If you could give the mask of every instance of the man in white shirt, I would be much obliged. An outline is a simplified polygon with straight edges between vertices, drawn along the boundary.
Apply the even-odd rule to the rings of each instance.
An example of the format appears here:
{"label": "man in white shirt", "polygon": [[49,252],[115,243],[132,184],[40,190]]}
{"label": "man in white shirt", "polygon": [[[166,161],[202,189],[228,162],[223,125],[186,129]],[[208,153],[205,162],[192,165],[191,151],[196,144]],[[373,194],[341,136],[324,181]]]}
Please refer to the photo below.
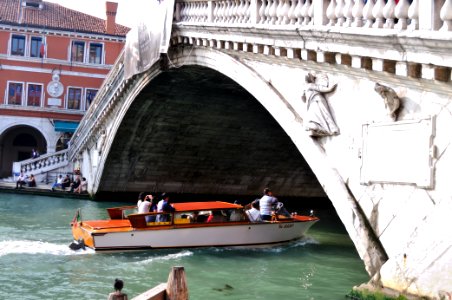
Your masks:
{"label": "man in white shirt", "polygon": [[16,182],[16,189],[21,188],[23,188],[23,185],[26,185],[26,177],[23,173],[22,171],[19,176],[17,181]]}
{"label": "man in white shirt", "polygon": [[259,201],[260,214],[263,221],[271,221],[272,211],[272,207],[278,203],[278,199],[274,197],[270,189],[265,187],[264,191],[264,195],[263,196]]}
{"label": "man in white shirt", "polygon": [[259,199],[255,200],[251,203],[252,208],[246,211],[246,213],[248,217],[251,222],[260,222],[262,221],[259,208]]}

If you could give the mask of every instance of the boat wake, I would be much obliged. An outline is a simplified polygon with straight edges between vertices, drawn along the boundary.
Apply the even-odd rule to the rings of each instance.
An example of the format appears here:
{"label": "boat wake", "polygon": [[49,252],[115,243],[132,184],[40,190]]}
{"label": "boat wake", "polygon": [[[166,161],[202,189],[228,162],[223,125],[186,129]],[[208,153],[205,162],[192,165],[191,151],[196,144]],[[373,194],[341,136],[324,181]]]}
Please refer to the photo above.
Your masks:
{"label": "boat wake", "polygon": [[143,261],[137,262],[137,264],[143,264],[152,263],[158,261],[176,260],[181,258],[183,257],[192,256],[193,254],[193,252],[186,250],[184,250],[184,251],[176,253],[169,254],[161,256],[158,256],[146,259]]}
{"label": "boat wake", "polygon": [[266,252],[279,253],[285,251],[289,249],[297,248],[312,244],[318,244],[319,242],[313,238],[306,235],[305,237],[289,242],[278,243],[269,245],[257,245],[243,246],[239,246],[220,248],[215,248],[215,251],[219,252],[223,251],[232,250],[246,250],[260,252]]}
{"label": "boat wake", "polygon": [[70,249],[67,244],[56,244],[45,242],[39,241],[17,240],[7,240],[5,241],[0,241],[0,257],[11,254],[46,254],[59,256],[66,255],[70,255],[87,254],[94,253],[94,250],[89,249],[85,250],[79,250],[75,251]]}

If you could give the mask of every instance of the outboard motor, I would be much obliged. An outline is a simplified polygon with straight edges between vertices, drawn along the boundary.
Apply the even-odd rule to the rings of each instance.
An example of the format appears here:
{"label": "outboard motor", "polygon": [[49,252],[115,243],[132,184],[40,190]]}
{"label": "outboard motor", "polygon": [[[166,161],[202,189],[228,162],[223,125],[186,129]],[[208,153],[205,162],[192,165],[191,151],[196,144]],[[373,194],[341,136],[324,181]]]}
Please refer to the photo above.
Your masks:
{"label": "outboard motor", "polygon": [[85,250],[86,248],[84,242],[84,240],[82,239],[78,239],[80,240],[74,241],[69,245],[69,248],[72,250],[77,250],[81,249]]}

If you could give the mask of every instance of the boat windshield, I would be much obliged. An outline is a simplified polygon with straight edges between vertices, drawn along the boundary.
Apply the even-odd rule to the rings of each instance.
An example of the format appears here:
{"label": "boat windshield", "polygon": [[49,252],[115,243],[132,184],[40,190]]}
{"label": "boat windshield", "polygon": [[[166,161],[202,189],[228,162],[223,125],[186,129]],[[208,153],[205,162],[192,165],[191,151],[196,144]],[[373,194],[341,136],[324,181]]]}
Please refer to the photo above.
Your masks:
{"label": "boat windshield", "polygon": [[287,218],[291,218],[292,217],[291,215],[284,206],[283,203],[279,202],[276,207],[275,212],[277,215],[281,215]]}

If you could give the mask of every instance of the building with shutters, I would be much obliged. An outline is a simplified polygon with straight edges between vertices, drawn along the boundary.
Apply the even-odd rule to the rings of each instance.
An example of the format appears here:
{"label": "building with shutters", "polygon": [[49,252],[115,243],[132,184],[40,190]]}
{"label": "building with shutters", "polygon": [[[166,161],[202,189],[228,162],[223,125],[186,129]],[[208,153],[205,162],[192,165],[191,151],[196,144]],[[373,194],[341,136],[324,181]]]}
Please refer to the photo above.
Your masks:
{"label": "building with shutters", "polygon": [[102,83],[123,48],[128,27],[116,24],[117,3],[106,2],[106,19],[97,18],[56,4],[39,0],[0,0],[0,177],[10,176],[13,162],[30,158],[34,149],[41,153],[51,153],[64,148],[85,112],[89,107]]}

